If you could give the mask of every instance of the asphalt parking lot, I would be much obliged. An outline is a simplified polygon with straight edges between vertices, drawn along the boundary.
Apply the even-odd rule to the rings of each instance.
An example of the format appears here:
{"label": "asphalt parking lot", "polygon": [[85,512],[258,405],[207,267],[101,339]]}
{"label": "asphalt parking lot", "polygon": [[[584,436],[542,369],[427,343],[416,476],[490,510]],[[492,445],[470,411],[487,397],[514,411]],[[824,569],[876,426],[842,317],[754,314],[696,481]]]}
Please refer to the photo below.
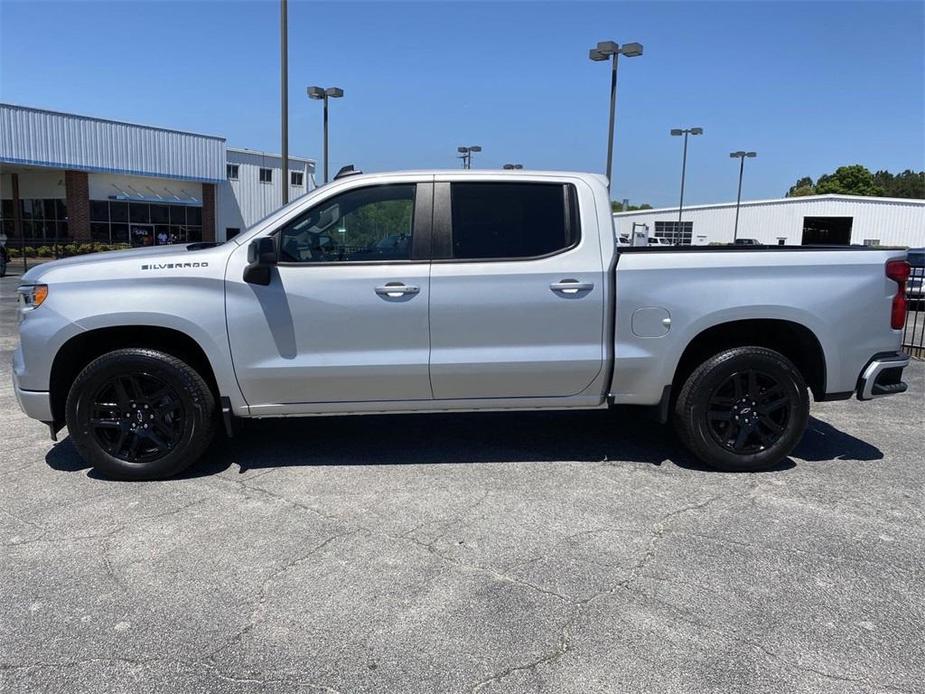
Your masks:
{"label": "asphalt parking lot", "polygon": [[16,277],[0,283],[0,692],[925,692],[925,460],[925,362],[907,370],[911,393],[870,403],[848,402],[814,404],[810,429],[792,459],[771,472],[751,475],[719,474],[698,467],[667,431],[628,409],[611,412],[393,416],[254,423],[232,441],[217,440],[204,461],[179,480],[147,483],[112,482],[85,468],[65,435],[53,445],[42,425],[21,415],[11,392],[9,359],[16,342],[12,309]]}

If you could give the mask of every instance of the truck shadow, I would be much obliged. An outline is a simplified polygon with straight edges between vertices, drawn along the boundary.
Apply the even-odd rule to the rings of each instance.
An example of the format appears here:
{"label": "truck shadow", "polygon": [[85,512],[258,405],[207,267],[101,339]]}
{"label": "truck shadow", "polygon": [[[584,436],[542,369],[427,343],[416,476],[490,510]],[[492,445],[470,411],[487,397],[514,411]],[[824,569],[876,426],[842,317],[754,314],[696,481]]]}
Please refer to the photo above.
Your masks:
{"label": "truck shadow", "polygon": [[[669,427],[661,426],[633,408],[618,408],[614,411],[387,415],[356,417],[321,417],[297,421],[281,419],[244,422],[230,440],[219,434],[206,456],[181,477],[209,476],[236,466],[242,471],[290,466],[333,466],[490,463],[599,462],[661,464],[666,461],[687,469],[709,471],[681,447]],[[806,434],[793,456],[808,461],[842,460],[867,461],[883,459],[883,453],[872,445],[813,417]],[[88,469],[67,438],[48,453],[45,461],[55,470],[76,471]],[[796,465],[788,458],[773,470],[786,470]]]}
{"label": "truck shadow", "polygon": [[848,434],[837,429],[830,424],[814,417],[810,417],[806,433],[792,454],[798,458],[808,461],[842,460],[855,461],[872,461],[884,459],[884,455],[881,450],[869,443]]}

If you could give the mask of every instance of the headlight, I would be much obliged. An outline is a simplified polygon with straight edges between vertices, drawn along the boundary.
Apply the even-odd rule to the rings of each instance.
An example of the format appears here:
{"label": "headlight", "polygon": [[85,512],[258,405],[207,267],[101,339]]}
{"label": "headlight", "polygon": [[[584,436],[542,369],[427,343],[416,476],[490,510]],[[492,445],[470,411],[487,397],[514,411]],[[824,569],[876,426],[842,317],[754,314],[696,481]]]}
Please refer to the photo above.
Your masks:
{"label": "headlight", "polygon": [[38,284],[34,285],[20,285],[17,290],[19,304],[21,308],[28,309],[35,309],[44,302],[48,295],[48,286],[44,284]]}

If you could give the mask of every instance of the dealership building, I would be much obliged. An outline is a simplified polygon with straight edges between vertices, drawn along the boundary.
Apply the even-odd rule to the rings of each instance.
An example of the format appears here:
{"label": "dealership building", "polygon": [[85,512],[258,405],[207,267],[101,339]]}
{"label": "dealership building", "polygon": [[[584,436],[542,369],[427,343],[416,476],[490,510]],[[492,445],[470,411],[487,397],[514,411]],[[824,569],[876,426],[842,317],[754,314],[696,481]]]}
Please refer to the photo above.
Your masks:
{"label": "dealership building", "polygon": [[678,208],[647,209],[613,214],[618,235],[632,238],[633,234],[664,238],[673,243],[700,245],[715,243],[731,243],[734,238],[755,240],[765,245],[844,244],[925,247],[925,200],[837,195],[831,194],[756,201],[742,201],[738,211],[738,229],[736,234],[736,202],[684,207],[679,225]]}
{"label": "dealership building", "polygon": [[289,185],[289,200],[299,197],[313,188],[314,161],[290,156],[289,169],[284,177],[281,158],[274,154],[227,147],[224,137],[193,133],[0,103],[0,232],[11,246],[85,242],[124,243],[139,245],[225,240],[282,206],[282,185]]}

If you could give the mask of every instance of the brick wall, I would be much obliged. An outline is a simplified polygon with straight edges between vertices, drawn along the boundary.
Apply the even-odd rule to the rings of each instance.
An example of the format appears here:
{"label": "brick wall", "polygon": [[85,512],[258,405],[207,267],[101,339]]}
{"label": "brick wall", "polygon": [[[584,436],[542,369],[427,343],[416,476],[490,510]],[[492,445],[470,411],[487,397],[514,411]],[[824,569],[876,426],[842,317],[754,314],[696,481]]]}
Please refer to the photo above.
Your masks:
{"label": "brick wall", "polygon": [[90,214],[88,176],[87,172],[67,170],[65,174],[66,199],[68,218],[68,230],[70,238],[75,241],[90,241]]}
{"label": "brick wall", "polygon": [[216,217],[215,212],[215,185],[210,183],[202,183],[202,241],[215,241],[216,237],[215,222]]}

